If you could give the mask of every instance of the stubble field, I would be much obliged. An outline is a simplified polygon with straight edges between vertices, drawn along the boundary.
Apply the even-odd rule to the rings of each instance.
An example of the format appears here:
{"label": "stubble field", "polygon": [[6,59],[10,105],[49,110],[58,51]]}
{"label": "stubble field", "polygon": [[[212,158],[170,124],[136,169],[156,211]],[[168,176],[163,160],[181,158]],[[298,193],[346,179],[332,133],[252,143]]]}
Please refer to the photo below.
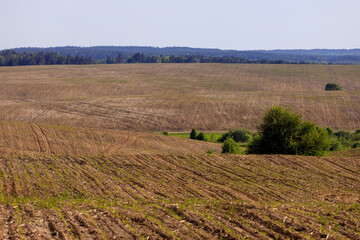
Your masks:
{"label": "stubble field", "polygon": [[[360,126],[360,66],[288,65],[188,64],[143,64],[121,65],[112,65],[68,66],[40,66],[5,68],[0,68],[0,119],[8,121],[29,121],[52,124],[143,131],[188,131],[194,127],[201,130],[216,131],[232,129],[241,127],[255,130],[266,110],[275,105],[281,105],[303,115],[304,119],[313,121],[322,126],[330,126],[337,130],[342,129],[353,130]],[[336,82],[343,86],[344,91],[330,92],[323,91],[327,82]]]}
{"label": "stubble field", "polygon": [[5,155],[49,156],[54,155],[107,155],[130,154],[174,154],[205,153],[210,150],[214,152],[220,152],[221,145],[207,142],[192,141],[188,139],[167,137],[162,135],[156,134],[116,130],[60,126],[20,122],[0,122],[0,154]]}
{"label": "stubble field", "polygon": [[[326,157],[234,155],[220,154],[222,145],[156,134],[149,131],[168,131],[189,132],[193,127],[205,131],[220,131],[236,128],[255,129],[267,109],[274,105],[282,105],[303,115],[304,120],[316,121],[319,125],[352,130],[360,127],[360,66],[180,64],[134,64],[128,65],[57,66],[8,67],[0,68],[0,239],[360,239],[360,152],[356,150],[333,153]],[[338,82],[344,87],[342,92],[325,92],[324,88],[327,82]]]}

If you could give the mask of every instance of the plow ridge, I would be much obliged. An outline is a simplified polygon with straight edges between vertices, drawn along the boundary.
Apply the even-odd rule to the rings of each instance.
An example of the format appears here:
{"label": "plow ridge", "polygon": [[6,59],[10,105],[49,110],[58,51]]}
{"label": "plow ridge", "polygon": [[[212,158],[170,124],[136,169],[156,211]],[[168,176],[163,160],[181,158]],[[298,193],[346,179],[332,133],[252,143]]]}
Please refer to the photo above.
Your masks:
{"label": "plow ridge", "polygon": [[[1,177],[1,198],[0,233],[4,238],[27,239],[53,238],[58,239],[101,239],[105,238],[124,239],[156,238],[165,239],[210,239],[214,238],[231,239],[251,238],[262,239],[298,239],[327,237],[331,239],[357,239],[359,229],[358,216],[360,197],[360,175],[350,170],[359,166],[360,161],[352,158],[338,158],[335,165],[332,158],[315,158],[288,156],[240,156],[214,155],[206,157],[202,155],[116,155],[111,156],[63,156],[35,158],[23,156],[18,158],[0,157],[0,169],[4,173]],[[337,182],[328,172],[337,171]],[[294,182],[295,174],[299,178]],[[316,171],[308,171],[313,167]]]}
{"label": "plow ridge", "polygon": [[213,143],[199,141],[195,141],[174,137],[170,137],[148,133],[130,132],[115,130],[100,129],[59,126],[21,122],[14,123],[10,122],[0,122],[0,154],[13,155],[23,154],[35,156],[44,155],[101,155],[133,154],[184,153],[204,153],[210,149],[216,152],[220,152],[220,146]]}

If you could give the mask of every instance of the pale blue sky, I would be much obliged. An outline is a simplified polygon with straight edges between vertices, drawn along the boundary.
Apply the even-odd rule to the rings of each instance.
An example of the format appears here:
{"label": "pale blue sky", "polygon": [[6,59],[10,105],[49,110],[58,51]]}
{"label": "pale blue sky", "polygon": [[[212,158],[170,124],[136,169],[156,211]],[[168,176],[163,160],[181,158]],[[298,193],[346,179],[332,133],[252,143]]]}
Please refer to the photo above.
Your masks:
{"label": "pale blue sky", "polygon": [[249,49],[281,49],[342,48],[360,48],[360,0],[0,0],[1,11],[0,16],[0,49],[19,47],[41,47],[70,45],[75,46],[92,46],[103,45],[126,46],[180,46],[244,50]]}

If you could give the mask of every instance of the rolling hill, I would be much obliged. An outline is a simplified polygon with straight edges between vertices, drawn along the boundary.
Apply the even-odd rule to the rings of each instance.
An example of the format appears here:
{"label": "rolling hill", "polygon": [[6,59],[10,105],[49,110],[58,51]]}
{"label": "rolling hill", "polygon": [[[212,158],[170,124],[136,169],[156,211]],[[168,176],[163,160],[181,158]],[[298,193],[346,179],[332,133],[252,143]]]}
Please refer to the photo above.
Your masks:
{"label": "rolling hill", "polygon": [[[302,115],[305,120],[313,121],[324,127],[330,126],[336,130],[354,130],[360,127],[360,66],[291,65],[185,64],[117,64],[113,65],[57,66],[0,67],[0,120],[9,121],[28,121],[47,124],[140,131],[174,131],[189,132],[193,128],[203,131],[224,131],[237,128],[243,128],[255,130],[265,112],[274,105],[282,105]],[[337,82],[343,87],[342,91],[325,91],[325,85],[330,82]]]}
{"label": "rolling hill", "polygon": [[[194,126],[199,130],[225,130],[239,128],[255,129],[267,109],[275,105],[285,106],[322,126],[352,130],[360,127],[360,66],[291,65],[168,64],[3,67],[0,73],[0,239],[329,239],[360,239],[360,162],[358,150],[333,153],[325,157],[315,157],[272,155],[237,155],[219,154],[222,145],[155,134],[150,131],[176,131],[189,132]],[[337,82],[342,85],[344,91],[328,92],[323,89],[327,82]]]}
{"label": "rolling hill", "polygon": [[0,186],[1,190],[0,203],[0,234],[3,238],[22,239],[211,239],[359,239],[360,189],[360,158],[347,158],[283,156],[265,156],[201,155],[152,155],[142,154],[135,155],[93,156],[9,157],[0,156]]}
{"label": "rolling hill", "polygon": [[220,145],[201,141],[193,141],[186,139],[166,136],[155,134],[104,129],[99,129],[38,124],[32,124],[24,122],[0,122],[0,154],[5,155],[18,155],[37,156],[41,155],[45,156],[60,155],[107,155],[130,154],[172,154],[205,153],[210,149],[216,152],[220,152]]}

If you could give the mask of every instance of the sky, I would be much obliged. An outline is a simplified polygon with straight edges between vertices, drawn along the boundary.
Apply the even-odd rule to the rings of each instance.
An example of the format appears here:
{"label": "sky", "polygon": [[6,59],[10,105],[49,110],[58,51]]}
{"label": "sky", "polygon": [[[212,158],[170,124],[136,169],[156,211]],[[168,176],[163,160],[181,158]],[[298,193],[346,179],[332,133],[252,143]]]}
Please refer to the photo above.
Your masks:
{"label": "sky", "polygon": [[0,0],[1,11],[0,16],[0,49],[23,47],[87,46],[143,46],[166,47],[173,46],[243,50],[270,49],[310,49],[319,48],[342,49],[360,48],[360,0]]}

